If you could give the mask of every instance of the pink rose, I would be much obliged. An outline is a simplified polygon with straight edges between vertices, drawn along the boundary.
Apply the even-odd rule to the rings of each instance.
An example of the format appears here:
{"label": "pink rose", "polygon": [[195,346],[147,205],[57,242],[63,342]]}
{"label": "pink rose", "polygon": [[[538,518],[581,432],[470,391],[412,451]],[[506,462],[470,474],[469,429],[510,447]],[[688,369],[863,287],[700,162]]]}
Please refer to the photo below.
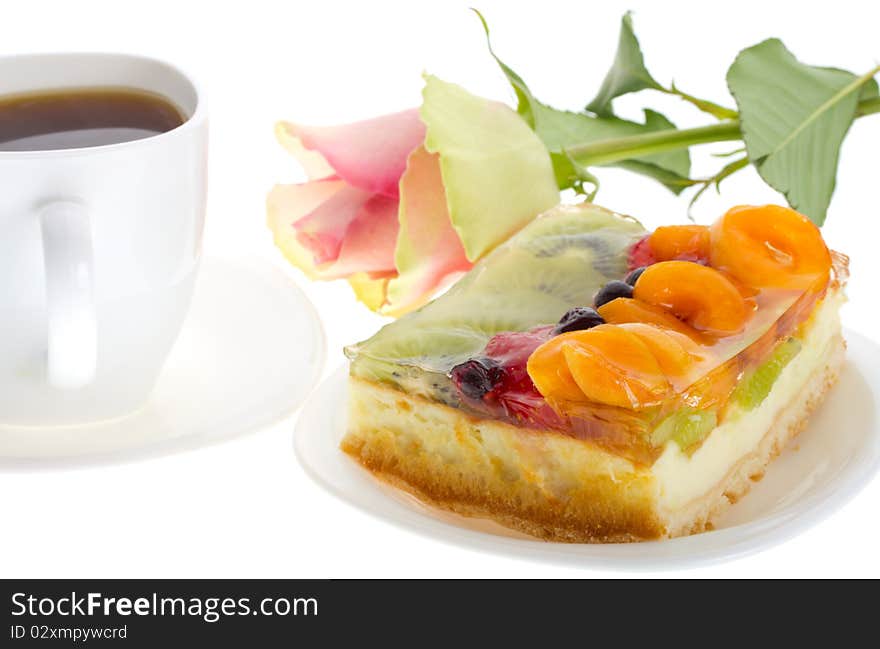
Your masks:
{"label": "pink rose", "polygon": [[289,260],[314,280],[348,279],[359,299],[376,311],[393,316],[416,308],[536,215],[559,200],[549,156],[542,143],[520,117],[506,105],[472,96],[458,87],[427,76],[422,109],[413,109],[343,126],[309,127],[282,121],[275,130],[280,142],[302,165],[310,180],[302,184],[277,185],[268,196],[268,223],[277,244]]}

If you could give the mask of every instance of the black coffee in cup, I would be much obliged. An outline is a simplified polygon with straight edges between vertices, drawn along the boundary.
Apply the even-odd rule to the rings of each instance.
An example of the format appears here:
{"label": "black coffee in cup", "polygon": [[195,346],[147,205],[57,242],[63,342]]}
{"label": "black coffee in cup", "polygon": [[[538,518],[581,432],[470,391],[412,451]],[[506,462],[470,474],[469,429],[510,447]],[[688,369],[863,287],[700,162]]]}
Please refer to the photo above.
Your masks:
{"label": "black coffee in cup", "polygon": [[181,125],[186,119],[179,109],[168,100],[158,94],[122,87],[103,87],[99,88],[77,88],[41,91],[0,97],[0,151],[40,151],[92,147],[138,140],[171,130]]}

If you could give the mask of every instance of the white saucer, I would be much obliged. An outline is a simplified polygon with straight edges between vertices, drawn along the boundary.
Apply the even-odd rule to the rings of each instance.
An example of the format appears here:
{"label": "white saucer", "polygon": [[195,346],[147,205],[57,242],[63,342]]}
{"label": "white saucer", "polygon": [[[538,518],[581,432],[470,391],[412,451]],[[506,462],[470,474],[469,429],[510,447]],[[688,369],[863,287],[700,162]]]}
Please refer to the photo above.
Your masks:
{"label": "white saucer", "polygon": [[267,262],[250,259],[237,261],[204,259],[190,312],[152,395],[144,408],[122,419],[87,426],[44,428],[0,427],[0,468],[53,466],[135,459],[184,450],[215,443],[271,424],[295,411],[321,376],[325,357],[325,338],[318,316],[308,299],[285,273]]}
{"label": "white saucer", "polygon": [[682,567],[735,558],[778,544],[822,520],[857,494],[880,468],[880,434],[873,395],[880,392],[880,346],[853,331],[846,331],[848,358],[837,385],[801,435],[772,464],[765,477],[717,523],[717,530],[679,539],[632,544],[600,545],[561,544],[540,541],[483,519],[468,518],[431,508],[411,497],[378,481],[337,448],[345,430],[345,411],[338,405],[345,402],[347,367],[340,368],[315,391],[299,415],[294,440],[296,454],[309,475],[339,498],[385,521],[443,541],[492,552],[583,567],[622,570]]}

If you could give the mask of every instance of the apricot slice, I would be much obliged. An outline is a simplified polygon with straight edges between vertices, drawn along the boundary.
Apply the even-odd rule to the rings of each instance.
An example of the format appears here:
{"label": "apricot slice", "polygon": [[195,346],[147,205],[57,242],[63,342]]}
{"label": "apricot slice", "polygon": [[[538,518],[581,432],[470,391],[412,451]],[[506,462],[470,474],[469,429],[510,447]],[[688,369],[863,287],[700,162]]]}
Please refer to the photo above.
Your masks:
{"label": "apricot slice", "polygon": [[649,244],[654,256],[658,261],[675,260],[688,260],[692,261],[703,260],[708,261],[710,254],[710,232],[707,226],[694,225],[660,226],[650,235]]}
{"label": "apricot slice", "polygon": [[562,346],[569,369],[576,383],[589,400],[625,408],[638,409],[652,405],[663,399],[669,392],[671,387],[658,362],[648,347],[638,336],[615,325],[601,325],[583,333],[573,341]]}
{"label": "apricot slice", "polygon": [[651,324],[643,323],[626,323],[619,326],[639,337],[646,345],[657,361],[661,369],[667,377],[678,379],[684,379],[698,360],[702,360],[704,356],[699,345],[688,337],[678,332]]}
{"label": "apricot slice", "polygon": [[[537,349],[528,360],[527,370],[540,393],[547,398],[559,401],[592,401],[615,406],[636,409],[654,404],[667,395],[671,387],[657,361],[646,344],[635,334],[613,325],[601,325],[589,330],[566,333],[552,339]],[[547,363],[566,366],[567,372],[547,371]],[[577,395],[571,390],[570,376],[579,390]]]}
{"label": "apricot slice", "polygon": [[735,286],[740,293],[747,301],[755,297],[760,293],[760,289],[754,287],[746,284],[728,272],[723,270],[718,271]]}
{"label": "apricot slice", "polygon": [[566,362],[562,348],[569,334],[563,334],[553,338],[539,346],[528,358],[526,369],[535,386],[544,397],[551,397],[557,401],[566,401],[575,402],[584,400],[584,395],[573,378]]}
{"label": "apricot slice", "polygon": [[635,323],[648,323],[662,326],[668,329],[674,330],[696,340],[700,340],[701,334],[668,311],[660,307],[632,298],[618,298],[601,306],[598,311],[606,323],[614,324]]}
{"label": "apricot slice", "polygon": [[746,284],[756,287],[768,287],[804,290],[815,286],[822,287],[827,281],[831,266],[831,256],[818,228],[806,217],[789,208],[775,205],[759,206],[740,206],[732,208],[710,227],[711,250],[710,257],[712,266],[726,271]]}
{"label": "apricot slice", "polygon": [[742,332],[749,315],[749,310],[745,300],[736,287],[720,272],[712,268],[685,261],[665,261],[649,266],[639,278],[634,289],[634,298],[664,308],[699,331],[722,336]]}

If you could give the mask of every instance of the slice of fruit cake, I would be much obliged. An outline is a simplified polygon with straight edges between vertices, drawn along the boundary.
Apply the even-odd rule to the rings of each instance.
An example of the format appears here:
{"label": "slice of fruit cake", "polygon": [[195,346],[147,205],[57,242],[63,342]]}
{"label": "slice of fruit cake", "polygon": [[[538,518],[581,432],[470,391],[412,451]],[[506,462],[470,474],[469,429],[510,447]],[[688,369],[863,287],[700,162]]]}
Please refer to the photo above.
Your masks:
{"label": "slice of fruit cake", "polygon": [[420,310],[391,323],[367,341],[346,349],[351,360],[348,431],[341,448],[378,476],[432,504],[466,515],[482,516],[544,539],[578,542],[633,541],[683,535],[704,530],[762,474],[771,459],[800,430],[837,375],[844,354],[839,320],[847,258],[828,250],[817,228],[799,213],[778,206],[735,207],[711,226],[667,226],[648,234],[637,221],[589,204],[553,208],[488,256],[449,291]]}

